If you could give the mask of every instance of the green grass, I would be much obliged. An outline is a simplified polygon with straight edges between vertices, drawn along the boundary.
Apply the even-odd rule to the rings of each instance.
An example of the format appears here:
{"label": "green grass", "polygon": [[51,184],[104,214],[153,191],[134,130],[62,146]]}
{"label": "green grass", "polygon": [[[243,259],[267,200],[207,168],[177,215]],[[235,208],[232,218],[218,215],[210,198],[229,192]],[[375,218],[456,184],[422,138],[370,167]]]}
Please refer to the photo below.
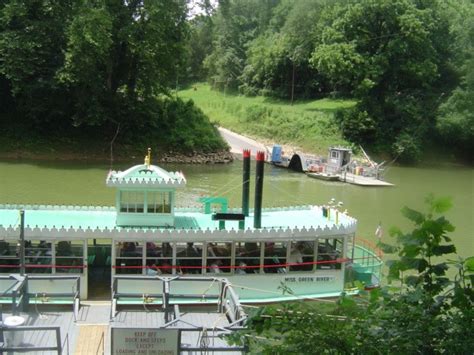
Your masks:
{"label": "green grass", "polygon": [[352,100],[343,100],[325,99],[309,101],[299,101],[290,106],[290,102],[264,97],[248,97],[232,94],[226,94],[212,90],[208,84],[199,83],[178,92],[178,96],[184,99],[192,99],[195,103],[209,118],[213,122],[221,126],[242,134],[270,143],[270,142],[295,146],[305,151],[320,154],[326,155],[328,147],[332,145],[351,145],[342,138],[339,128],[332,121],[332,116],[336,110],[353,107],[356,102]]}

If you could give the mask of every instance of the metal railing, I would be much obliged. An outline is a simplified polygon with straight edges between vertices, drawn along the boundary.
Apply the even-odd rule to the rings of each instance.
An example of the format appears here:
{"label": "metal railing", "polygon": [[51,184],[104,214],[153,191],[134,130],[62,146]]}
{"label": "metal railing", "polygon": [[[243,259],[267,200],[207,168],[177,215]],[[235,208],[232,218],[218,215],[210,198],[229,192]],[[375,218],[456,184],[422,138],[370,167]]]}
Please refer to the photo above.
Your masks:
{"label": "metal railing", "polygon": [[55,299],[63,297],[67,298],[71,297],[71,303],[73,307],[74,320],[77,321],[80,305],[80,276],[63,276],[51,275],[43,276],[35,275],[33,276],[28,276],[28,280],[34,281],[37,280],[62,280],[74,280],[73,285],[70,292],[28,292],[28,298],[35,297],[35,305],[39,295],[42,304],[47,303],[52,299],[53,304]]}
{"label": "metal railing", "polygon": [[[117,306],[120,300],[126,303],[133,300],[142,299],[144,305],[152,303],[161,304],[162,309],[165,313],[165,321],[170,322],[173,318],[173,310],[171,302],[176,303],[183,301],[195,300],[200,302],[211,301],[218,304],[218,312],[226,313],[229,317],[232,323],[236,322],[239,324],[245,320],[245,313],[239,302],[238,296],[232,288],[228,280],[224,278],[208,277],[198,277],[176,276],[172,277],[154,276],[136,276],[114,275],[112,283],[112,299],[111,318],[115,318],[117,311]],[[119,292],[120,281],[132,281],[143,281],[156,283],[157,281],[162,283],[161,287],[162,293],[150,293],[148,287],[138,288],[133,292]],[[197,282],[208,283],[210,284],[206,291],[201,293],[186,293],[182,292],[178,293],[171,291],[171,285],[176,283],[191,282]]]}
{"label": "metal railing", "polygon": [[0,297],[5,298],[11,298],[12,312],[13,314],[17,314],[18,312],[22,310],[23,304],[25,300],[25,293],[27,282],[27,277],[22,276],[13,274],[6,276],[0,276],[0,280],[6,280],[11,281],[14,283],[0,294]]}
{"label": "metal railing", "polygon": [[4,352],[25,353],[29,352],[50,351],[56,351],[59,355],[63,354],[63,350],[61,342],[61,338],[60,327],[52,326],[28,326],[8,327],[2,326],[1,329],[2,333],[7,332],[19,332],[38,331],[42,332],[49,331],[54,331],[56,337],[55,346],[17,346],[13,347],[5,346],[0,347],[0,352]]}
{"label": "metal railing", "polygon": [[[5,276],[1,275],[0,280],[10,280],[14,282],[14,284],[6,289],[6,290],[0,293],[0,297],[5,298],[11,298],[12,313],[16,314],[29,304],[32,297],[35,305],[39,304],[54,303],[55,299],[63,297],[66,298],[70,298],[70,302],[73,306],[74,320],[76,321],[78,316],[80,305],[80,276],[67,276],[45,275],[27,275],[23,276],[12,274],[13,275]],[[52,292],[47,289],[31,292],[30,282],[31,283],[39,280],[48,280],[52,281],[57,280],[73,280],[73,284],[70,292]]]}

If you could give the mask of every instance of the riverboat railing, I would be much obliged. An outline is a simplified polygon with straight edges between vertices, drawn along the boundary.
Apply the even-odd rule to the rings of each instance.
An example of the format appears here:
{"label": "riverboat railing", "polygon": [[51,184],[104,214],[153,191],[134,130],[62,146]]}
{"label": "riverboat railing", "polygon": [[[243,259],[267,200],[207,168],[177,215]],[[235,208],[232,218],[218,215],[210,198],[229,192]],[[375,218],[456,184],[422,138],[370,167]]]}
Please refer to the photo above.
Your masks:
{"label": "riverboat railing", "polygon": [[11,304],[13,314],[17,314],[18,312],[22,310],[25,299],[24,295],[26,288],[26,279],[24,276],[16,275],[11,275],[5,276],[0,276],[0,282],[5,283],[11,283],[11,285],[7,285],[6,289],[0,293],[0,303],[7,303]]}
{"label": "riverboat railing", "polygon": [[350,277],[352,282],[355,280],[360,281],[367,286],[378,286],[381,278],[381,271],[383,263],[383,252],[372,242],[358,237],[352,242],[350,242],[347,249],[352,261],[350,268],[353,275]]}
{"label": "riverboat railing", "polygon": [[[42,275],[30,275],[22,276],[13,274],[8,276],[0,276],[0,282],[4,283],[13,282],[13,285],[7,286],[6,290],[0,293],[0,303],[7,303],[12,305],[12,312],[15,314],[23,308],[31,304],[35,305],[54,304],[72,304],[73,308],[74,319],[77,320],[80,304],[80,276]],[[62,285],[63,290],[55,291],[51,284],[45,286],[45,280],[58,283]],[[63,282],[68,280],[72,281],[70,282],[71,289]]]}
{"label": "riverboat railing", "polygon": [[45,336],[46,332],[54,332],[55,338],[54,345],[52,344],[48,346],[36,346],[32,345],[24,346],[13,344],[13,346],[8,345],[8,343],[4,343],[0,348],[0,353],[25,353],[32,352],[36,353],[44,351],[49,353],[53,351],[57,351],[57,354],[62,354],[63,350],[61,342],[61,334],[59,326],[25,326],[9,327],[2,325],[0,329],[4,336],[4,339],[9,337],[5,337],[6,333],[15,332],[39,332],[47,339],[52,339]]}
{"label": "riverboat railing", "polygon": [[[117,307],[119,304],[137,304],[141,303],[147,306],[156,305],[160,305],[165,314],[165,318],[168,323],[175,318],[173,305],[198,300],[202,302],[213,301],[213,303],[217,302],[217,311],[226,315],[232,325],[242,325],[246,318],[246,314],[240,304],[239,299],[228,280],[224,278],[208,277],[194,277],[178,276],[172,277],[128,275],[114,275],[112,285],[112,298],[111,319],[117,315]],[[190,292],[186,292],[184,288],[180,288],[179,291],[173,291],[173,286],[179,283],[191,283],[204,283],[203,292],[196,293]],[[125,284],[125,291],[121,291],[121,284]],[[133,288],[130,287],[130,281],[133,285]]]}

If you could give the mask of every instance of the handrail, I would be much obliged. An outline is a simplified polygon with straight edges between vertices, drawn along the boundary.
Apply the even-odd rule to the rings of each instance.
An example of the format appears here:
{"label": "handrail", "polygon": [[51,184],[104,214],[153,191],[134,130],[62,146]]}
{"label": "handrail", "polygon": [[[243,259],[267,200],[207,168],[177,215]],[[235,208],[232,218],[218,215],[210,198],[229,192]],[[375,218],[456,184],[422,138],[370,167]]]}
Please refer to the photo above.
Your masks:
{"label": "handrail", "polygon": [[1,328],[3,332],[6,331],[11,331],[15,332],[20,331],[55,331],[56,339],[56,346],[30,347],[31,346],[25,347],[0,347],[1,352],[17,352],[48,351],[56,351],[60,354],[62,354],[62,348],[60,331],[60,327],[56,326],[22,326],[12,327],[2,326]]}
{"label": "handrail", "polygon": [[356,237],[354,241],[354,246],[358,246],[360,243],[360,246],[364,247],[370,251],[376,256],[381,259],[382,259],[384,255],[383,251],[379,248],[372,242],[368,240],[358,237]]}

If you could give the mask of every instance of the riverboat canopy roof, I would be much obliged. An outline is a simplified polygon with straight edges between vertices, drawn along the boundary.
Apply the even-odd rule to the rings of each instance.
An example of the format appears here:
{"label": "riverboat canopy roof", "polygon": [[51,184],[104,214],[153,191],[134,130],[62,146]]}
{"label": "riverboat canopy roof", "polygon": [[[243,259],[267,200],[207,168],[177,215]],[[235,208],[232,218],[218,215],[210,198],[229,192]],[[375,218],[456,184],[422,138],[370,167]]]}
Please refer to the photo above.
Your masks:
{"label": "riverboat canopy roof", "polygon": [[[116,224],[116,209],[112,207],[40,206],[0,205],[0,237],[18,235],[19,227],[19,209],[25,209],[25,230],[27,235],[45,235],[53,232],[66,235],[80,231],[99,236],[103,234],[129,231],[137,234],[150,233],[154,235],[174,231],[204,231],[211,230],[224,234],[232,234],[238,231],[238,221],[227,221],[224,230],[219,230],[219,221],[212,220],[212,214],[206,214],[198,209],[176,209],[174,227],[121,227]],[[356,226],[356,220],[340,212],[337,225],[333,214],[330,218],[323,216],[322,209],[317,206],[303,206],[299,207],[264,209],[262,215],[262,229],[277,231],[314,230],[315,235],[327,234],[331,235],[335,234],[354,233]],[[253,213],[245,219],[245,232],[260,233],[261,230],[253,228]]]}

